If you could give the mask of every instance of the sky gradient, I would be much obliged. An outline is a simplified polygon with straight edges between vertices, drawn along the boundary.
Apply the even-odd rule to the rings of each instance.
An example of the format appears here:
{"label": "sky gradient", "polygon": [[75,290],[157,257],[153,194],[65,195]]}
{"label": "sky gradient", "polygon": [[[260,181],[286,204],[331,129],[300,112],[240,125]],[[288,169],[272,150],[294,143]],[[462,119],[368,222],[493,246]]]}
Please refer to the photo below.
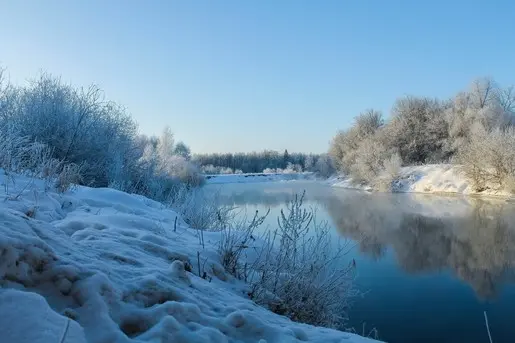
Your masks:
{"label": "sky gradient", "polygon": [[97,84],[104,90],[107,97],[124,105],[139,123],[141,132],[148,134],[158,133],[168,124],[178,139],[183,140],[196,152],[250,151],[267,149],[312,152],[326,152],[329,141],[339,128],[348,127],[359,112],[369,108],[381,110],[387,116],[396,98],[409,94],[447,98],[465,88],[476,77],[491,76],[504,85],[515,83],[515,19],[515,4],[511,1],[332,1],[272,0],[250,1],[190,1],[82,0],[10,1],[0,0],[0,65],[7,67],[12,82],[21,83],[44,70],[78,86]]}

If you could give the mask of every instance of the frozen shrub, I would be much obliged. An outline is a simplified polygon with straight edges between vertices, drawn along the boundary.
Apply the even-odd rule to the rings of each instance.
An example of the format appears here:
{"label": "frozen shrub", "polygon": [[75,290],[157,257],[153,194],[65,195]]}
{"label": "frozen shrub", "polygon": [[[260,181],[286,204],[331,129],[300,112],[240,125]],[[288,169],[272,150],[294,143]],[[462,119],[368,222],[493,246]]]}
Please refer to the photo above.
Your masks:
{"label": "frozen shrub", "polygon": [[263,305],[275,312],[286,316],[293,320],[314,325],[343,329],[345,321],[345,312],[350,300],[356,293],[352,285],[353,279],[353,266],[352,262],[348,267],[341,268],[342,259],[347,251],[346,244],[335,244],[327,222],[317,221],[315,209],[308,210],[304,209],[304,194],[295,196],[288,205],[286,211],[282,211],[278,221],[278,228],[275,232],[268,235],[268,240],[262,253],[253,267],[254,273],[250,281],[252,285],[251,297],[259,304]]}
{"label": "frozen shrub", "polygon": [[393,190],[393,183],[399,178],[402,162],[400,155],[397,153],[393,153],[383,161],[383,169],[381,173],[374,184],[375,189],[379,191],[387,192]]}
{"label": "frozen shrub", "polygon": [[211,193],[200,188],[194,189],[189,189],[184,185],[177,188],[174,193],[170,196],[168,205],[179,213],[184,221],[191,227],[198,230],[220,231],[230,223],[234,218],[234,208],[231,206],[222,205],[219,197],[219,193]]}
{"label": "frozen shrub", "polygon": [[333,159],[327,154],[322,154],[317,160],[313,167],[309,170],[314,172],[319,176],[325,178],[327,178],[334,174],[336,170],[334,164]]}
{"label": "frozen shrub", "polygon": [[[94,86],[85,89],[77,88],[63,82],[58,78],[43,73],[39,78],[35,79],[26,87],[21,88],[19,92],[17,109],[10,117],[10,123],[21,136],[29,137],[31,141],[36,141],[47,145],[52,151],[52,156],[58,160],[83,166],[83,177],[86,184],[96,186],[107,186],[110,182],[108,172],[109,166],[112,162],[112,151],[128,156],[133,149],[133,139],[136,133],[136,124],[120,106],[104,99],[101,90]],[[123,161],[127,163],[131,160],[127,158]]]}
{"label": "frozen shrub", "polygon": [[190,156],[189,148],[182,142],[175,144],[170,128],[166,128],[159,138],[138,136],[136,124],[124,108],[105,98],[103,92],[96,86],[80,88],[62,82],[60,78],[43,73],[23,87],[16,87],[5,82],[0,71],[0,134],[1,142],[0,163],[6,172],[29,173],[33,176],[45,178],[47,185],[57,185],[60,190],[67,189],[70,184],[78,183],[95,187],[114,187],[120,190],[142,194],[164,202],[183,182],[192,188],[202,184],[203,178],[196,166],[188,161]]}
{"label": "frozen shrub", "polygon": [[219,174],[219,170],[214,166],[211,164],[207,165],[201,166],[201,172],[205,174]]}
{"label": "frozen shrub", "polygon": [[304,203],[304,194],[294,196],[287,206],[286,210],[282,210],[277,222],[278,228],[272,232],[267,232],[261,237],[256,237],[257,227],[263,223],[265,217],[256,213],[251,221],[245,221],[225,227],[219,249],[225,269],[235,276],[250,283],[251,289],[249,296],[257,303],[279,314],[284,315],[295,321],[321,326],[343,329],[346,318],[345,313],[351,298],[357,294],[353,286],[353,263],[341,268],[342,260],[347,251],[346,243],[335,242],[327,222],[317,221],[315,209],[306,210]]}
{"label": "frozen shrub", "polygon": [[191,158],[191,151],[189,147],[183,142],[178,142],[175,146],[174,150],[174,154],[180,156],[181,156],[187,160],[190,160]]}
{"label": "frozen shrub", "polygon": [[293,164],[290,162],[288,162],[286,169],[284,169],[283,168],[282,173],[289,174],[298,173],[302,172],[302,166],[301,166],[298,164]]}
{"label": "frozen shrub", "polygon": [[225,221],[222,225],[221,237],[218,249],[221,259],[222,266],[233,275],[242,280],[248,281],[248,277],[251,272],[250,268],[247,263],[241,261],[248,261],[247,252],[251,246],[255,241],[256,231],[262,224],[269,213],[269,209],[264,215],[259,215],[259,211],[256,211],[251,221],[248,221],[246,216],[243,216],[243,219],[234,222],[234,220]]}
{"label": "frozen shrub", "polygon": [[389,146],[398,150],[401,157],[404,162],[409,164],[424,163],[429,160],[437,160],[442,158],[442,148],[448,134],[447,123],[445,120],[444,111],[445,105],[437,100],[428,98],[408,97],[398,99],[392,111],[392,120],[385,126],[386,134],[389,140]]}
{"label": "frozen shrub", "polygon": [[65,164],[62,169],[58,175],[56,180],[55,187],[61,193],[69,190],[72,186],[76,185],[81,184],[82,180],[81,170],[82,166],[74,164]]}
{"label": "frozen shrub", "polygon": [[336,135],[331,143],[329,154],[338,168],[340,170],[346,173],[350,172],[352,167],[355,163],[359,153],[357,151],[362,141],[373,136],[379,128],[383,126],[383,121],[381,113],[373,110],[368,110],[357,117],[356,116],[354,125],[349,129],[345,131],[341,131]]}
{"label": "frozen shrub", "polygon": [[263,173],[266,174],[275,174],[277,171],[277,169],[269,168],[267,168],[263,170]]}
{"label": "frozen shrub", "polygon": [[502,190],[511,190],[513,187],[513,179],[515,175],[515,129],[511,128],[502,130],[498,129],[490,131],[486,131],[482,126],[477,126],[474,130],[472,138],[460,151],[458,155],[458,161],[462,166],[463,171],[467,177],[471,180],[476,191],[482,191],[487,189]]}

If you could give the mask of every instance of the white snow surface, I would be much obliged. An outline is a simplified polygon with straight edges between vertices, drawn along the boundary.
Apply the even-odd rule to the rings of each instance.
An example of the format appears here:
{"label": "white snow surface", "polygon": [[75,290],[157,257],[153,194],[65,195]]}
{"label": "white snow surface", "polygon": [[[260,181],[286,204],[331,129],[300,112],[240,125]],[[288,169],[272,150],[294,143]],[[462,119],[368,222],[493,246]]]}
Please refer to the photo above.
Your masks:
{"label": "white snow surface", "polygon": [[236,174],[220,174],[206,175],[206,184],[217,184],[240,183],[247,183],[270,182],[286,181],[303,180],[314,179],[314,174],[310,172],[305,172],[303,173],[258,173]]}
{"label": "white snow surface", "polygon": [[[19,176],[9,190],[0,194],[0,330],[2,342],[32,343],[187,342],[198,343],[221,342],[336,342],[365,343],[374,341],[357,335],[293,322],[254,304],[246,295],[247,286],[224,272],[217,251],[218,233],[205,232],[205,249],[200,245],[195,230],[188,228],[181,219],[175,233],[174,224],[177,213],[150,199],[106,188],[96,189],[82,187],[62,195],[45,191],[42,184]],[[201,268],[212,280],[206,280],[198,276],[197,252],[200,252]]]}
{"label": "white snow surface", "polygon": [[[425,193],[446,194],[483,195],[492,196],[511,197],[510,193],[503,191],[498,191],[491,189],[481,192],[476,192],[472,186],[458,166],[449,164],[430,164],[432,165],[410,166],[401,168],[399,179],[393,183],[393,192]],[[355,185],[350,178],[342,176],[328,180],[333,186],[338,187],[367,190],[372,190],[368,185]]]}

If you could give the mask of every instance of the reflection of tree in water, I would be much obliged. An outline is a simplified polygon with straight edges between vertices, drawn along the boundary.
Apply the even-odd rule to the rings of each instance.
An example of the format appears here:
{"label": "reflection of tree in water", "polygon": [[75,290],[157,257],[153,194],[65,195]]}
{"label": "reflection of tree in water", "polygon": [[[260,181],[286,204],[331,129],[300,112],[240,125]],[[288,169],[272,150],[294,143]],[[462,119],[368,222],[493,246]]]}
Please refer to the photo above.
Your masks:
{"label": "reflection of tree in water", "polygon": [[335,199],[325,202],[325,206],[343,236],[357,240],[361,239],[360,250],[375,259],[381,258],[388,245],[395,251],[400,266],[409,273],[418,273],[449,269],[473,287],[479,296],[489,298],[495,296],[497,288],[501,283],[514,280],[513,273],[515,265],[515,234],[514,207],[508,204],[494,205],[477,200],[466,213],[460,213],[459,216],[435,217],[407,211],[407,204],[393,204],[389,202],[380,203],[371,196],[364,196],[358,200],[354,199],[342,200]]}

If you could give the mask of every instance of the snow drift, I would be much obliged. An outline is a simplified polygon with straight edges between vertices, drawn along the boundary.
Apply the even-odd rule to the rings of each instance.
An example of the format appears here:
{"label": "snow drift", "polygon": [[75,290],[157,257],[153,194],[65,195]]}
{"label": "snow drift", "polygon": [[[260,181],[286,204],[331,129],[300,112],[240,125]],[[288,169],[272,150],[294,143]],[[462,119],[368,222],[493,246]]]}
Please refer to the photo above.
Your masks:
{"label": "snow drift", "polygon": [[[226,274],[219,261],[216,249],[220,237],[218,233],[204,233],[205,249],[199,244],[195,230],[189,229],[179,217],[176,231],[174,225],[177,213],[152,200],[107,188],[97,189],[82,187],[65,194],[46,192],[41,184],[21,177],[16,177],[16,188],[10,188],[11,193],[0,195],[0,330],[3,340],[10,342],[91,342],[95,343],[120,342],[350,342],[373,342],[368,339],[352,334],[293,322],[256,305],[246,297],[247,286]],[[197,266],[209,276],[205,279],[198,276]]]}

